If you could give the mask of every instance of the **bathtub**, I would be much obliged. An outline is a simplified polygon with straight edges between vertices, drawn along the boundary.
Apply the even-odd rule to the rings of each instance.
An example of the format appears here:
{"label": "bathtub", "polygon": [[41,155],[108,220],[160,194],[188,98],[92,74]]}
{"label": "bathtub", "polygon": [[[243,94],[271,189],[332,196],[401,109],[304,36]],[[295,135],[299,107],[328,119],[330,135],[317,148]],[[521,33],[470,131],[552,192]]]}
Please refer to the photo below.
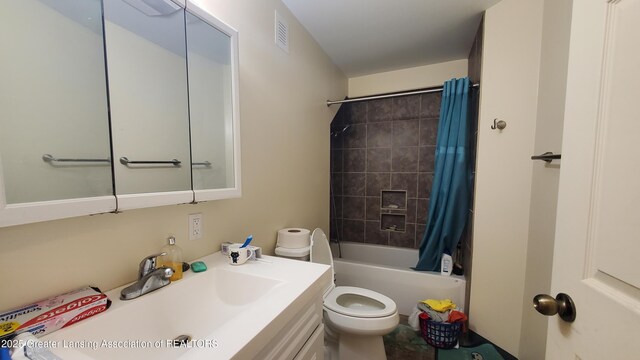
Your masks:
{"label": "bathtub", "polygon": [[337,258],[339,252],[336,244],[332,244],[332,252],[334,256],[334,266],[337,286],[355,286],[370,289],[386,295],[396,302],[400,314],[409,315],[418,301],[430,298],[435,299],[450,299],[462,309],[465,303],[466,280],[460,276],[443,276],[435,272],[420,272],[409,269],[415,266],[418,258],[418,250],[377,245],[341,241],[342,258]]}

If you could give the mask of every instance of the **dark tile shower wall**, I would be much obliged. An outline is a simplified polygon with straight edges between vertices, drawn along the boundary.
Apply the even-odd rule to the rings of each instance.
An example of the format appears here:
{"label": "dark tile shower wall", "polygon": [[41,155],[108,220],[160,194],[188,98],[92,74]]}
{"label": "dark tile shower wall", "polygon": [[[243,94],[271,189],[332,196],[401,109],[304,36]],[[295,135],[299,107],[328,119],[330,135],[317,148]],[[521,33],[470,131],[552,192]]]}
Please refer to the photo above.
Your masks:
{"label": "dark tile shower wall", "polygon": [[[331,237],[342,240],[414,248],[419,246],[424,233],[433,174],[435,148],[441,97],[441,93],[434,93],[343,104],[331,126],[334,134],[331,138]],[[382,204],[382,193],[389,199],[389,204]],[[397,224],[396,230],[387,230]],[[348,125],[347,129],[340,133]]]}

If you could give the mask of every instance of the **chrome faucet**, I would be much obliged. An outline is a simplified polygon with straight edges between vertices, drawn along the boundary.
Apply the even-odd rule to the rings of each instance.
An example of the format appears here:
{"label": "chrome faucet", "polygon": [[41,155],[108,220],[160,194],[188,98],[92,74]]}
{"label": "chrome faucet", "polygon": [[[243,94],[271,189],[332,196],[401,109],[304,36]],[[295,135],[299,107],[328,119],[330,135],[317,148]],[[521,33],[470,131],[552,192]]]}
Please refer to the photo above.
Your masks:
{"label": "chrome faucet", "polygon": [[170,284],[170,278],[174,272],[171,268],[164,266],[156,268],[157,257],[166,255],[166,253],[152,255],[144,258],[139,265],[138,280],[133,284],[123,289],[120,298],[123,300],[128,300],[136,298]]}

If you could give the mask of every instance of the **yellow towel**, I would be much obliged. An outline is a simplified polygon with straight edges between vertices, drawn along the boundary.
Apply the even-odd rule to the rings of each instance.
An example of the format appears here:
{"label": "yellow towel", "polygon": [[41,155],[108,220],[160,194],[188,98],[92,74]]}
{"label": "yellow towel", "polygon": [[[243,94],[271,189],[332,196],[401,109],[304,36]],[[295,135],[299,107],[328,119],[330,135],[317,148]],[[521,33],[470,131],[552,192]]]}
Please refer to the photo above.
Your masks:
{"label": "yellow towel", "polygon": [[438,300],[430,299],[426,299],[428,300],[424,300],[421,302],[427,305],[432,309],[439,312],[443,312],[456,308],[456,304],[453,303],[450,299]]}

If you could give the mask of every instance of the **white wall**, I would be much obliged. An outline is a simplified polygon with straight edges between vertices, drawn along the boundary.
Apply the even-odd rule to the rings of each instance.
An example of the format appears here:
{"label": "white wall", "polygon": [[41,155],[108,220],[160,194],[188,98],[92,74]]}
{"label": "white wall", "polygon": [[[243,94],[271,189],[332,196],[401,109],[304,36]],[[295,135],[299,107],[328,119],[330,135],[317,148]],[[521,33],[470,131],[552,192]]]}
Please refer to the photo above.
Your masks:
{"label": "white wall", "polygon": [[[532,306],[532,298],[539,293],[550,293],[552,263],[553,258],[556,212],[560,166],[558,161],[549,164],[539,161],[533,163],[533,170],[529,230],[526,265],[525,287],[523,299],[522,327],[520,339],[519,360],[536,360],[545,358],[547,326],[548,318],[539,314]],[[540,74],[540,88],[538,96],[538,113],[533,154],[540,154],[549,151],[560,153],[562,142],[563,124],[571,18],[572,0],[545,0],[542,39]]]}
{"label": "white wall", "polygon": [[[329,231],[329,125],[338,107],[326,107],[326,99],[346,97],[347,80],[306,31],[279,0],[252,1],[202,0],[201,5],[239,32],[240,80],[240,117],[241,125],[243,198],[188,205],[168,206],[9,227],[0,229],[0,264],[11,264],[0,285],[0,309],[17,306],[88,284],[108,290],[136,279],[138,264],[143,257],[158,251],[169,233],[175,233],[188,261],[219,250],[220,242],[241,240],[253,233],[256,245],[263,246],[267,253],[273,253],[277,229],[288,227],[321,227]],[[289,20],[291,41],[289,54],[282,52],[274,43],[274,8]],[[198,212],[203,213],[203,240],[187,241],[187,215]]]}
{"label": "white wall", "polygon": [[467,59],[460,59],[441,63],[421,66],[349,78],[349,97],[356,97],[402,91],[419,89],[437,86],[442,86],[444,82],[453,78],[458,78],[467,76]]}
{"label": "white wall", "polygon": [[[541,41],[543,0],[504,0],[486,11],[485,20],[477,161],[474,217],[473,262],[470,299],[470,328],[518,357],[522,319],[524,286],[533,162],[529,159],[533,152],[538,103],[537,99]],[[507,128],[503,131],[491,130],[490,126],[495,118],[507,121]]]}

